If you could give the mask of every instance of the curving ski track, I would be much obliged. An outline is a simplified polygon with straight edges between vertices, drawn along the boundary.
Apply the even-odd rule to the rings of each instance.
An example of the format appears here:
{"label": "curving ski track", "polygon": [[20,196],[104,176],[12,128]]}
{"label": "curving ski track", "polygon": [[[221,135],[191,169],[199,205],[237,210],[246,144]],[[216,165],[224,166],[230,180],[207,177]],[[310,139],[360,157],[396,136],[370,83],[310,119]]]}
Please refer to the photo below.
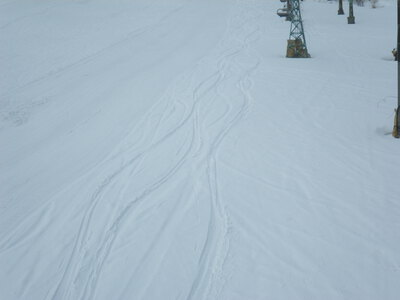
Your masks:
{"label": "curving ski track", "polygon": [[231,300],[254,299],[398,299],[400,264],[398,158],[398,141],[390,136],[397,83],[391,52],[395,30],[395,4],[393,0],[380,0],[377,8],[356,6],[359,23],[351,28],[336,15],[334,1],[309,0],[301,2],[307,40],[312,59],[284,59],[284,52],[289,24],[275,14],[281,2],[258,0],[74,0],[0,0],[0,223],[0,300]]}
{"label": "curving ski track", "polygon": [[[208,56],[202,58],[196,66],[175,80],[162,97],[141,121],[120,143],[107,158],[62,192],[73,196],[70,201],[78,201],[82,207],[78,219],[76,214],[61,215],[66,206],[54,208],[53,204],[60,195],[55,196],[31,215],[33,221],[37,215],[59,214],[60,227],[70,224],[78,224],[76,233],[66,249],[70,253],[60,266],[56,284],[48,290],[46,299],[59,300],[89,300],[103,298],[98,292],[105,268],[109,266],[111,258],[122,247],[129,247],[135,253],[135,236],[127,245],[122,242],[124,234],[141,225],[138,221],[142,218],[158,218],[157,210],[161,207],[167,207],[153,233],[149,233],[146,248],[137,265],[131,265],[130,283],[140,277],[142,271],[146,270],[147,284],[135,290],[135,299],[150,299],[151,284],[156,284],[157,269],[169,259],[165,247],[174,247],[168,240],[180,226],[188,226],[184,222],[186,214],[195,207],[203,207],[197,217],[198,235],[193,242],[191,257],[193,261],[188,272],[192,276],[181,284],[178,299],[217,299],[230,275],[225,268],[230,246],[230,235],[233,230],[226,207],[226,200],[219,193],[218,173],[219,147],[234,126],[244,118],[251,107],[252,75],[261,61],[257,53],[252,50],[252,42],[256,41],[260,33],[255,20],[262,17],[255,1],[238,1],[228,22],[226,32],[220,42]],[[30,229],[25,225],[16,228],[0,241],[0,252],[12,251],[16,247],[23,247],[26,240],[40,239],[51,222],[55,222],[53,216],[46,221],[34,222],[27,221]],[[123,44],[122,40],[92,55],[59,69],[59,73],[91,60],[114,47]],[[170,198],[168,191],[169,185],[183,187],[181,196]],[[126,39],[132,39],[151,30],[151,26],[132,32]],[[130,289],[127,285],[114,299],[126,299]],[[22,88],[36,83],[54,74],[46,74],[42,77],[27,83]],[[152,26],[160,26],[161,21]]]}

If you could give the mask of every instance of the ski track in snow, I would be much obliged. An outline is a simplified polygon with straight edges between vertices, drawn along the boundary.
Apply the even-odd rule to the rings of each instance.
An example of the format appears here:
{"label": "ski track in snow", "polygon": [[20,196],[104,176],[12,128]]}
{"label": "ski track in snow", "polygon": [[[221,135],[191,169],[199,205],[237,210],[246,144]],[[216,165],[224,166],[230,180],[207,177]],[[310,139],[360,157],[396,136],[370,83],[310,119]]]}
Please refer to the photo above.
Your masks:
{"label": "ski track in snow", "polygon": [[[80,66],[94,60],[99,57],[103,54],[108,52],[114,48],[119,47],[128,41],[137,38],[162,25],[163,22],[178,12],[183,8],[183,4],[173,9],[159,19],[155,23],[140,27],[135,29],[127,33],[125,38],[118,40],[115,42],[95,52],[85,56],[76,61],[70,63],[60,67],[55,70],[52,70],[32,80],[31,80],[16,88],[9,90],[3,94],[0,94],[0,97],[6,97],[15,93],[16,92],[20,92],[29,87],[33,85],[46,80],[50,78]],[[41,12],[30,15],[29,16],[40,14],[52,8],[50,7],[45,9]],[[11,23],[19,21],[19,19],[12,22]],[[147,8],[151,7],[153,5],[149,5]],[[54,7],[58,7],[58,5],[54,5]],[[1,30],[4,27],[0,27]],[[5,25],[8,26],[9,24]]]}
{"label": "ski track in snow", "polygon": [[[70,296],[71,286],[80,275],[81,270],[85,263],[82,257],[96,257],[95,261],[90,263],[86,281],[78,299],[93,299],[97,283],[102,267],[110,252],[120,227],[131,217],[138,203],[157,191],[159,187],[171,180],[176,174],[178,170],[186,165],[195,163],[206,166],[210,192],[210,204],[211,214],[208,225],[207,234],[200,257],[198,270],[187,299],[198,299],[203,297],[210,299],[217,297],[220,288],[223,282],[223,264],[229,250],[229,218],[218,194],[217,163],[216,157],[219,145],[230,129],[242,119],[249,107],[251,97],[248,91],[251,87],[250,75],[259,62],[254,65],[242,67],[235,60],[241,55],[248,55],[249,41],[259,31],[245,23],[253,21],[254,13],[245,11],[234,17],[228,33],[228,40],[223,42],[224,47],[217,64],[217,71],[209,76],[194,87],[189,108],[187,102],[176,101],[171,104],[174,108],[180,105],[184,105],[184,111],[177,123],[165,134],[160,136],[154,135],[149,146],[145,146],[143,150],[133,150],[134,158],[126,162],[122,163],[122,167],[108,177],[93,195],[90,206],[85,214],[71,258],[65,273],[53,299],[77,299],[75,294]],[[163,172],[131,201],[126,204],[112,223],[93,254],[87,255],[93,249],[86,249],[85,245],[92,218],[101,197],[111,186],[112,182],[122,180],[114,185],[120,185],[120,196],[124,195],[124,191],[128,182],[134,182],[135,170],[140,163],[152,155],[152,151],[161,146],[166,140],[174,138],[183,128],[192,127],[192,136],[187,143],[186,149],[182,153],[175,163]],[[220,128],[206,146],[203,142],[205,138],[200,135],[208,127],[198,122],[200,118],[199,107],[203,105],[202,101],[208,93],[215,93],[213,101],[224,99],[224,88],[232,88],[231,85],[221,88],[227,77],[233,77],[236,82],[236,86],[242,95],[242,102],[235,111],[231,106],[230,99],[226,99],[229,109],[222,118],[218,120]],[[156,126],[150,124],[148,129],[143,131],[149,134],[162,128],[169,128],[168,116],[164,116]],[[196,70],[189,76],[185,76],[176,84],[180,87],[184,87],[187,77],[195,77],[191,81],[197,82]],[[175,87],[173,92],[166,101],[172,101],[180,98],[176,91],[179,87]],[[239,29],[248,26],[244,32],[237,33],[232,28],[236,25]],[[225,49],[233,42],[237,44],[226,52]],[[125,151],[117,156],[132,156]],[[124,169],[129,169],[129,179],[128,181]],[[231,70],[238,67],[237,75]],[[114,158],[110,164],[115,165]],[[150,115],[146,119],[154,119]],[[240,19],[243,24],[237,24]],[[231,34],[236,34],[232,40]]]}
{"label": "ski track in snow", "polygon": [[[82,216],[69,258],[64,263],[64,269],[57,286],[48,292],[47,299],[57,300],[62,299],[96,299],[96,293],[103,269],[123,228],[138,217],[138,209],[151,211],[155,201],[160,200],[160,190],[172,182],[184,182],[193,188],[190,201],[183,199],[172,205],[179,205],[181,209],[171,210],[173,214],[164,216],[163,225],[148,247],[146,256],[142,258],[142,264],[146,263],[164,236],[173,234],[190,206],[197,205],[207,206],[211,215],[202,217],[208,218],[205,239],[198,241],[200,248],[197,254],[197,269],[191,283],[180,292],[182,299],[217,299],[229,275],[223,268],[228,256],[231,227],[224,200],[219,193],[218,182],[218,148],[231,129],[245,117],[251,106],[252,74],[262,60],[251,47],[252,42],[256,41],[260,32],[255,20],[263,16],[262,9],[257,9],[256,2],[239,0],[227,25],[227,31],[220,43],[209,56],[203,58],[196,67],[178,78],[156,105],[106,159],[69,188],[98,186],[92,192]],[[27,239],[39,239],[48,224],[54,209],[50,203],[35,211],[34,215],[47,215],[46,221],[31,224],[28,232],[18,227],[0,242],[0,252],[11,251],[14,247],[23,245]],[[208,185],[208,202],[198,204],[196,182],[203,178]],[[146,174],[146,165],[161,155],[165,158],[159,167]],[[56,71],[63,72],[94,57],[92,55]],[[128,36],[129,40],[145,33],[152,27],[137,30]],[[137,292],[137,299],[145,299],[150,285]],[[146,266],[133,266],[133,275]],[[120,41],[104,50],[125,42]],[[53,74],[46,74],[40,81]]]}
{"label": "ski track in snow", "polygon": [[[284,299],[302,298],[307,299],[397,299],[398,259],[397,184],[386,174],[395,174],[395,149],[384,136],[372,136],[373,128],[387,122],[370,105],[394,88],[394,81],[375,56],[386,47],[368,49],[360,56],[347,55],[357,44],[340,41],[345,32],[361,33],[366,28],[370,37],[385,36],[383,27],[360,24],[339,30],[336,13],[330,20],[324,1],[302,2],[305,7],[313,5],[314,17],[329,19],[329,25],[304,16],[313,60],[285,60],[281,55],[286,42],[282,38],[288,24],[276,17],[274,7],[282,4],[260,0],[212,1],[179,0],[150,2],[117,0],[117,8],[108,13],[109,2],[75,1],[84,8],[97,16],[78,15],[76,27],[105,19],[92,45],[75,54],[74,46],[63,51],[58,64],[40,59],[24,72],[24,63],[17,64],[11,78],[5,73],[6,82],[0,112],[4,116],[0,130],[10,140],[24,137],[37,127],[39,133],[55,123],[51,138],[44,132],[24,143],[12,141],[5,149],[5,199],[0,200],[0,219],[5,216],[0,231],[1,299],[91,300],[114,299],[257,299],[265,297]],[[77,8],[63,1],[57,4],[46,1],[19,10],[15,0],[0,5],[15,12],[3,16],[0,26],[6,37],[47,15],[65,18],[53,24],[62,31]],[[46,103],[50,105],[29,122],[29,114]],[[64,161],[61,154],[70,150],[80,153]],[[367,78],[373,66],[377,68],[376,82]],[[65,166],[66,172],[53,180],[50,176]],[[75,148],[70,145],[87,138],[87,145]],[[59,123],[53,121],[53,113],[65,114]],[[79,160],[83,163],[74,169],[65,164]],[[357,10],[360,22],[367,8]],[[58,165],[48,172],[44,169],[51,163]],[[16,49],[29,43],[19,43],[16,37]],[[202,18],[210,15],[210,19],[205,26]],[[292,89],[287,90],[287,81],[293,81]],[[357,136],[347,128],[352,123]],[[104,144],[102,152],[92,148]],[[21,153],[12,156],[13,146]],[[77,31],[79,41],[86,37]],[[36,149],[23,149],[41,143]],[[47,178],[52,186],[44,188]],[[42,28],[33,26],[33,33]]]}

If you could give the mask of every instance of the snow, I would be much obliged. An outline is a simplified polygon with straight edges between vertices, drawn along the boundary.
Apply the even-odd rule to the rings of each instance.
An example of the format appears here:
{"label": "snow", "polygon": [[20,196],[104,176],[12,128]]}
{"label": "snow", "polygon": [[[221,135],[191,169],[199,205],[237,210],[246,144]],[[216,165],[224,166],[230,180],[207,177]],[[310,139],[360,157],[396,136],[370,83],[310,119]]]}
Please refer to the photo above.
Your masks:
{"label": "snow", "polygon": [[393,110],[397,105],[397,66],[390,54],[396,43],[396,1],[380,0],[376,9],[355,6],[356,25],[347,25],[346,16],[337,16],[337,1],[305,0],[301,4],[310,59],[287,59],[285,53],[290,24],[275,14],[281,2],[260,0],[95,0],[0,0],[0,300],[129,299],[238,299],[333,299],[397,299],[400,292],[400,228],[399,141],[391,137]]}

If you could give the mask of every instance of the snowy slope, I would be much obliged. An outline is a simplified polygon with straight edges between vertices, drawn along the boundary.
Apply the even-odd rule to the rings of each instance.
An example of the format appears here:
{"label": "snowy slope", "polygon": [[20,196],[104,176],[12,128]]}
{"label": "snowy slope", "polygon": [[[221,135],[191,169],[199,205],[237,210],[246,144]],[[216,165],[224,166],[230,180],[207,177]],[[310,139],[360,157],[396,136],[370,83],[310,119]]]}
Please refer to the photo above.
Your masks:
{"label": "snowy slope", "polygon": [[399,142],[390,135],[397,98],[396,63],[389,57],[396,38],[395,0],[379,0],[379,8],[355,7],[356,25],[347,25],[345,16],[337,16],[337,3],[323,0],[302,2],[302,12],[311,59],[288,59],[284,57],[289,24],[276,16],[276,10],[283,5],[278,1],[254,0],[78,0],[0,0],[0,299],[72,299],[224,299],[228,300],[259,299],[396,299],[400,293],[400,227]]}

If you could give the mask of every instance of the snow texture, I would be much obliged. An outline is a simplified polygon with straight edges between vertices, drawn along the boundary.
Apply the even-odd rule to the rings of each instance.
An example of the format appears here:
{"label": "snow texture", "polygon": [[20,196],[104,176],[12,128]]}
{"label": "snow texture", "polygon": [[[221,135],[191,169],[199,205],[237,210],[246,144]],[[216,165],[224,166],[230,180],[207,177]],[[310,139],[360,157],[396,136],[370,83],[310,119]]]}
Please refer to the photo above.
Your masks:
{"label": "snow texture", "polygon": [[396,43],[396,1],[380,0],[376,8],[355,6],[356,25],[347,25],[346,16],[337,16],[337,1],[309,0],[301,2],[303,19],[310,59],[287,59],[285,53],[290,24],[275,14],[283,4],[276,0],[0,0],[0,300],[164,300],[168,299],[266,300],[396,300],[400,294],[400,143],[390,135],[393,124],[393,110],[397,105],[397,65],[390,54]]}

